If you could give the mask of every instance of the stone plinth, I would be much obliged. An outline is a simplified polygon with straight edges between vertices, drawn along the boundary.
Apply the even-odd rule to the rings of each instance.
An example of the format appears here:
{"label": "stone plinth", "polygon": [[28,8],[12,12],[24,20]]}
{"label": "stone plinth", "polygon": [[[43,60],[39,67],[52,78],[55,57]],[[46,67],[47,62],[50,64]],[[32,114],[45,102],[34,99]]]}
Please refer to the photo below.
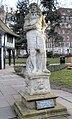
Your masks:
{"label": "stone plinth", "polygon": [[[47,101],[52,99],[53,103],[52,105],[54,108],[56,104],[56,100],[57,96],[53,93],[41,94],[37,95],[39,94],[34,95],[30,95],[26,93],[27,94],[23,93],[20,93],[22,98],[22,102],[24,106],[25,105],[27,108],[32,109],[37,109],[37,105],[36,102],[38,101],[42,101],[40,102],[45,101]],[[43,106],[43,108],[44,108],[44,107]],[[48,108],[48,107],[47,106],[47,108]]]}
{"label": "stone plinth", "polygon": [[35,75],[36,74],[29,76],[31,75],[27,76],[26,77],[25,81],[26,85],[26,89],[27,93],[31,95],[37,94],[41,94],[45,93],[43,94],[51,92],[49,79],[50,75],[50,73],[41,73],[43,74],[39,74]]}
{"label": "stone plinth", "polygon": [[39,75],[41,74],[38,75],[26,76],[25,83],[26,81],[26,90],[27,91],[23,92],[20,93],[21,97],[21,102],[15,102],[14,105],[14,109],[20,119],[53,119],[55,118],[53,117],[62,116],[68,115],[67,110],[65,107],[59,104],[57,104],[56,100],[57,96],[53,93],[51,92],[49,80],[50,73],[42,73],[44,74]]}
{"label": "stone plinth", "polygon": [[61,117],[68,116],[67,109],[63,106],[59,104],[56,105],[55,108],[45,109],[42,110],[30,109],[26,107],[20,102],[15,102],[14,106],[15,110],[18,115],[19,119],[55,119],[55,116],[57,118],[59,116],[63,116]]}

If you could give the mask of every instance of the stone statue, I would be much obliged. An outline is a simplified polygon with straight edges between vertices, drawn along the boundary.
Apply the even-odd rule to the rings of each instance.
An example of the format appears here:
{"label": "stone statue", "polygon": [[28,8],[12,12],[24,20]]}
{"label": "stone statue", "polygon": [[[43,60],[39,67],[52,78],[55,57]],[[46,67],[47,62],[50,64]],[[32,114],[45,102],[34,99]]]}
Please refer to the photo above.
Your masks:
{"label": "stone statue", "polygon": [[51,72],[47,70],[46,65],[46,47],[45,43],[46,37],[44,30],[45,31],[46,26],[44,18],[40,9],[36,3],[32,3],[29,7],[29,12],[26,16],[25,18],[24,29],[26,31],[26,35],[28,46],[28,50],[30,54],[27,60],[26,69],[26,73],[31,74],[31,73],[33,74],[46,73]]}

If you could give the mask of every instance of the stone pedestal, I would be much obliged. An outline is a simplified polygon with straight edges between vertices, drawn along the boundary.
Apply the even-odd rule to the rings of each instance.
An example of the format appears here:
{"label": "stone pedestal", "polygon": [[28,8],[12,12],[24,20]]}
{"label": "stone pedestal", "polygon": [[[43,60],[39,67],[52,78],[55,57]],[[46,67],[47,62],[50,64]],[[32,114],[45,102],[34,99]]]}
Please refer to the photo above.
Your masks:
{"label": "stone pedestal", "polygon": [[41,74],[37,74],[26,76],[25,82],[26,86],[26,92],[31,95],[37,94],[41,94],[45,93],[43,94],[51,92],[49,79],[50,75],[50,73],[43,73]]}
{"label": "stone pedestal", "polygon": [[41,73],[43,74],[38,74],[26,76],[25,80],[26,86],[26,90],[25,92],[21,92],[20,94],[22,98],[21,102],[15,102],[14,104],[14,108],[17,114],[20,119],[55,119],[55,117],[59,116],[63,116],[68,115],[67,110],[65,107],[59,104],[57,104],[56,100],[57,96],[53,93],[51,92],[50,85],[49,81],[50,73]]}

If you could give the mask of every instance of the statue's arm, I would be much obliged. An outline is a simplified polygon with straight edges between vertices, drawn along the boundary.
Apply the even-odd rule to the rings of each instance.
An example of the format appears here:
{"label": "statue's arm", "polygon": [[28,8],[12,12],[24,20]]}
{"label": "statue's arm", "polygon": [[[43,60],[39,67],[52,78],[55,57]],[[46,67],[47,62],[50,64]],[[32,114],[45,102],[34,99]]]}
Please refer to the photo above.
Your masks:
{"label": "statue's arm", "polygon": [[38,19],[34,16],[29,16],[27,15],[26,19],[25,17],[24,30],[26,31],[34,29],[36,29],[36,25],[38,21]]}

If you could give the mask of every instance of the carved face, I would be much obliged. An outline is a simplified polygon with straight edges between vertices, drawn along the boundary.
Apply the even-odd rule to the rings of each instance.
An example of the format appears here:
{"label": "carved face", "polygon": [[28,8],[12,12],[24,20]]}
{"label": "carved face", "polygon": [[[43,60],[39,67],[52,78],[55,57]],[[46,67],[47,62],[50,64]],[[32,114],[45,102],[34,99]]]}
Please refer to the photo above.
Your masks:
{"label": "carved face", "polygon": [[32,5],[29,10],[29,13],[33,14],[31,15],[36,15],[41,16],[42,15],[41,11],[36,5]]}

